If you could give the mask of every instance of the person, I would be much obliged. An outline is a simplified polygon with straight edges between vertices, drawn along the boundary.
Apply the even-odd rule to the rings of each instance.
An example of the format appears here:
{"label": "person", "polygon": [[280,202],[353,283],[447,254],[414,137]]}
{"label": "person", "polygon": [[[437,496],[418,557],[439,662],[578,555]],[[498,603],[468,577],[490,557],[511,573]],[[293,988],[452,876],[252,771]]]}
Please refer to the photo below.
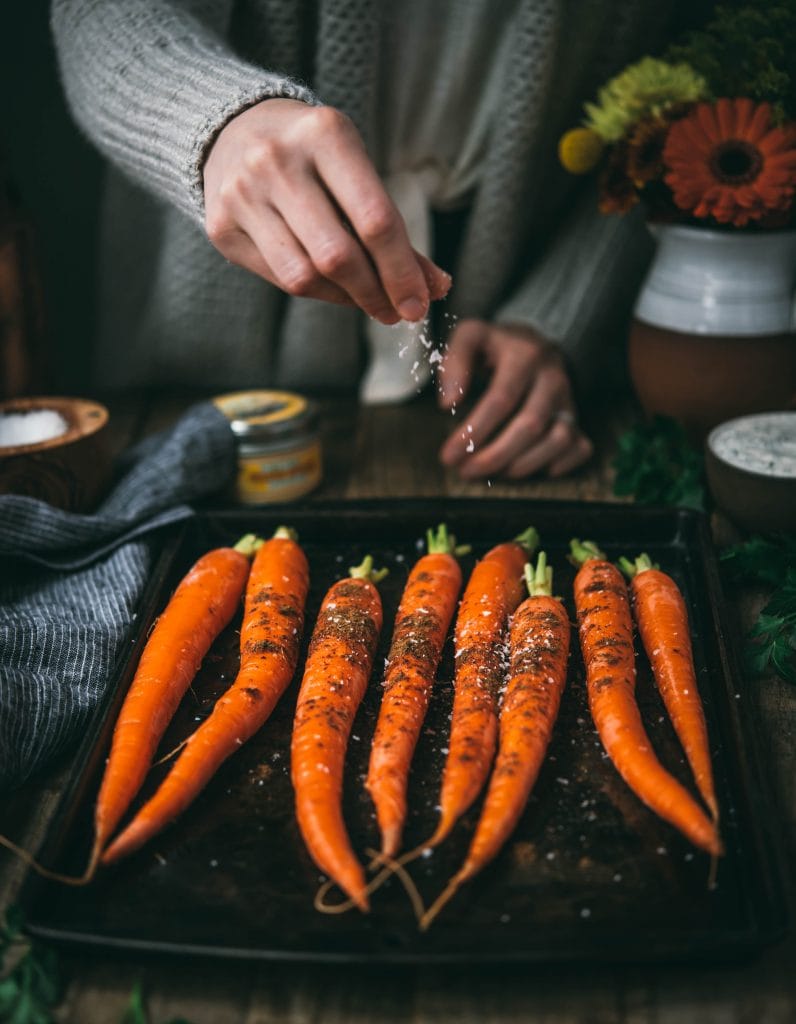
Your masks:
{"label": "person", "polygon": [[[110,161],[104,204],[102,296],[95,382],[105,388],[147,385],[349,387],[358,380],[363,401],[395,401],[418,392],[436,363],[439,406],[453,412],[472,402],[441,448],[440,460],[465,478],[567,473],[589,458],[593,446],[578,424],[576,397],[602,381],[647,260],[649,244],[638,218],[599,215],[593,185],[567,175],[557,163],[556,141],[581,116],[583,101],[624,64],[653,49],[665,33],[670,6],[631,0],[404,0],[223,0],[53,0],[51,22],[62,81],[74,118]],[[433,303],[448,333],[443,347],[431,340],[425,320]],[[454,254],[442,268],[435,261],[435,244]]]}

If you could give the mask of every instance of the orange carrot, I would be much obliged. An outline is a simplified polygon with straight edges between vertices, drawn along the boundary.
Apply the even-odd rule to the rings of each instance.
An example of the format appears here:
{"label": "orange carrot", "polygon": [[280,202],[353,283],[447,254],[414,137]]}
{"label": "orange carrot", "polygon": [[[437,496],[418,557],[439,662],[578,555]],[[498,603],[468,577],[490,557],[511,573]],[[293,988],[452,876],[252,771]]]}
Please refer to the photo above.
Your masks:
{"label": "orange carrot", "polygon": [[448,753],[444,770],[440,798],[440,819],[436,830],[426,846],[438,845],[448,835],[456,822],[476,798],[487,776],[495,751],[498,729],[498,695],[504,679],[505,645],[509,618],[522,599],[524,591],[523,572],[527,555],[538,543],[538,535],[532,527],[513,541],[493,547],[473,569],[458,611],[455,628],[455,664],[454,697]]}
{"label": "orange carrot", "polygon": [[181,699],[193,680],[211,644],[229,622],[238,606],[249,574],[251,557],[259,541],[247,534],[235,547],[217,548],[203,555],[182,579],[148,638],[133,680],[115,725],[111,748],[95,808],[95,838],[87,874],[91,874],[108,840],[138,791],[150,767],[155,751]]}
{"label": "orange carrot", "polygon": [[575,580],[575,596],[580,640],[587,676],[587,687],[591,712],[603,746],[622,777],[639,798],[657,814],[685,834],[697,846],[717,857],[723,850],[714,825],[687,791],[661,764],[654,753],[642,722],[635,696],[636,673],[632,635],[632,622],[627,587],[621,574],[592,543],[573,540],[571,544],[573,559],[580,567]]}
{"label": "orange carrot", "polygon": [[462,580],[461,570],[454,554],[456,540],[448,535],[445,526],[440,524],[436,533],[427,531],[427,553],[415,563],[405,585],[397,613],[383,681],[384,693],[373,741],[366,784],[375,805],[381,836],[382,856],[393,857],[399,848],[407,810],[406,797],[409,769],[419,735],[427,710],[436,672],[449,626],[452,620]]}
{"label": "orange carrot", "polygon": [[350,576],[333,584],[324,597],[312,635],[295,713],[291,752],[291,771],[298,824],[309,852],[318,867],[332,878],[362,911],[369,909],[363,870],[352,849],[343,819],[341,804],[345,755],[352,723],[367,687],[382,621],[382,603],[375,584],[386,572],[373,573],[373,559],[369,555],[361,565],[350,570]]}
{"label": "orange carrot", "polygon": [[698,788],[715,822],[719,818],[705,717],[697,685],[686,605],[682,593],[673,579],[653,565],[645,553],[632,563],[627,559],[620,559],[620,565],[630,578],[634,612],[640,635],[652,668],[654,677],[675,730],[684,749]]}
{"label": "orange carrot", "polygon": [[293,677],[297,662],[309,581],[309,569],[305,555],[289,529],[281,527],[257,551],[248,580],[240,639],[240,666],[234,682],[216,703],[211,714],[188,739],[182,753],[157,791],[106,850],[101,859],[102,863],[108,864],[134,851],[183,811],[217,771],[218,767],[264,724]]}
{"label": "orange carrot", "polygon": [[540,552],[535,573],[529,563],[524,567],[529,596],[517,609],[511,619],[509,677],[500,712],[499,749],[478,824],[463,865],[421,920],[420,927],[425,930],[462,884],[474,876],[497,855],[519,820],[538,776],[555,724],[566,679],[570,637],[569,619],[561,601],[552,597],[552,570],[547,566],[545,552]]}

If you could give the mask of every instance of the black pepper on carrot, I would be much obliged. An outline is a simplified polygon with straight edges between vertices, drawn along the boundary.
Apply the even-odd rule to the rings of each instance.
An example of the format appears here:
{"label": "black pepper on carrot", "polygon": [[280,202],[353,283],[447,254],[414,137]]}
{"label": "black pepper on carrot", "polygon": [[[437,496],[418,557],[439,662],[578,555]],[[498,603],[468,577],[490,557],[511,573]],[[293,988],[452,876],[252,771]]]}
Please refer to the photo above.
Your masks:
{"label": "black pepper on carrot", "polygon": [[630,787],[654,812],[684,833],[694,844],[716,857],[723,850],[715,827],[685,788],[665,769],[656,756],[644,727],[635,697],[636,670],[632,633],[632,619],[627,588],[620,571],[608,561],[595,543],[572,540],[571,547],[573,561],[580,567],[575,579],[574,590],[580,640],[586,671],[590,709],[601,741],[614,765]]}
{"label": "black pepper on carrot", "polygon": [[476,798],[486,779],[495,751],[498,729],[498,701],[505,675],[506,639],[509,619],[525,594],[524,566],[528,556],[538,543],[538,533],[531,527],[512,541],[496,545],[477,563],[470,576],[457,615],[454,633],[455,651],[454,697],[448,753],[444,770],[440,798],[440,817],[436,831],[425,846],[434,846],[444,840],[460,817]]}
{"label": "black pepper on carrot", "polygon": [[247,586],[240,636],[240,664],[235,680],[216,703],[211,714],[187,740],[181,753],[157,791],[104,853],[101,861],[107,864],[131,853],[183,811],[202,789],[224,761],[263,726],[292,679],[296,668],[306,599],[309,585],[309,569],[307,560],[292,531],[281,526],[271,538],[260,546],[255,556]]}
{"label": "black pepper on carrot", "polygon": [[341,806],[344,762],[352,724],[368,684],[383,616],[381,598],[375,585],[387,571],[374,572],[372,558],[368,555],[360,566],[351,569],[349,576],[330,587],[322,602],[310,643],[295,714],[291,750],[291,775],[294,788],[297,820],[308,851],[319,868],[331,877],[362,911],[369,909],[364,872],[352,849],[343,818]]}
{"label": "black pepper on carrot", "polygon": [[464,553],[442,523],[435,532],[427,530],[427,552],[412,567],[399,603],[383,682],[384,692],[371,752],[366,786],[374,802],[381,835],[381,852],[384,857],[393,857],[399,848],[407,810],[406,795],[410,765],[427,710],[435,676],[462,582],[462,573],[455,554]]}
{"label": "black pepper on carrot", "polygon": [[534,571],[529,563],[525,567],[525,578],[529,595],[513,614],[510,627],[508,680],[500,709],[498,752],[478,824],[463,865],[420,921],[420,928],[426,930],[463,883],[472,878],[496,856],[516,826],[539,774],[552,734],[565,684],[570,641],[569,618],[560,600],[552,596],[552,569],[547,565],[545,552],[540,552]]}

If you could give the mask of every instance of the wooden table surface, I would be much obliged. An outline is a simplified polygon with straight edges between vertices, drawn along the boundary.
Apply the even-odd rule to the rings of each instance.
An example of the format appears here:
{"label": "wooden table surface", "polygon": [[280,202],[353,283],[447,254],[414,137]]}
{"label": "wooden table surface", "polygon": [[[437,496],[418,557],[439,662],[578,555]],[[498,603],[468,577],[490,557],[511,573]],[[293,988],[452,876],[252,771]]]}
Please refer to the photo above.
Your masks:
{"label": "wooden table surface", "polygon": [[[428,1021],[437,1024],[516,1024],[520,1022],[606,1024],[791,1024],[796,1020],[795,941],[791,935],[748,962],[723,966],[644,965],[471,968],[369,968],[151,960],[130,955],[112,957],[84,951],[60,953],[66,988],[54,1019],[65,1024],[118,1024],[135,983],[142,985],[152,1024],[183,1018],[194,1024],[369,1024]],[[595,414],[589,428],[598,445],[594,461],[577,475],[558,481],[464,483],[438,466],[437,449],[454,422],[423,399],[398,407],[357,408],[356,402],[323,401],[326,472],[318,498],[417,496],[488,496],[595,500],[612,498],[611,459],[617,434],[628,418]],[[775,677],[745,681],[741,705],[757,735],[775,812],[782,825],[786,856],[792,865],[796,847],[796,692]],[[68,757],[48,774],[6,798],[0,828],[29,848],[36,848],[70,767]],[[117,449],[173,421],[187,404],[185,398],[142,396],[112,403],[113,444]],[[25,868],[5,853],[0,853],[0,906],[12,904]],[[741,629],[756,611],[755,594],[733,595],[731,609]]]}

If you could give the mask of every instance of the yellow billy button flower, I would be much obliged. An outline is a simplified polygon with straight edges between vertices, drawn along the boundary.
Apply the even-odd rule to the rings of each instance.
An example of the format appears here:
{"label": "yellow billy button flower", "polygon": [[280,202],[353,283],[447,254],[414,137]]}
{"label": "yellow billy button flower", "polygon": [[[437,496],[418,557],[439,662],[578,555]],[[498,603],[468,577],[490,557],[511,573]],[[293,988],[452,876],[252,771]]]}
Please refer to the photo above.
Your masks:
{"label": "yellow billy button flower", "polygon": [[578,127],[568,131],[561,137],[558,147],[558,153],[560,161],[565,169],[571,173],[578,174],[586,174],[595,168],[603,152],[604,146],[603,141],[595,131],[584,127]]}

